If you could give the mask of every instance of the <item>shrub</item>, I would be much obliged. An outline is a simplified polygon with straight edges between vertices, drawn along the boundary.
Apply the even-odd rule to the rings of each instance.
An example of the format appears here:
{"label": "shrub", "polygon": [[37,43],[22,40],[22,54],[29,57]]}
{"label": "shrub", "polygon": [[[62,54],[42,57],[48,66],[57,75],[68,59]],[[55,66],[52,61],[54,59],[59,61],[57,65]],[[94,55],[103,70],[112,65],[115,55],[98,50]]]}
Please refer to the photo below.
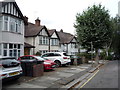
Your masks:
{"label": "shrub", "polygon": [[38,52],[34,55],[41,56],[41,54],[42,53]]}

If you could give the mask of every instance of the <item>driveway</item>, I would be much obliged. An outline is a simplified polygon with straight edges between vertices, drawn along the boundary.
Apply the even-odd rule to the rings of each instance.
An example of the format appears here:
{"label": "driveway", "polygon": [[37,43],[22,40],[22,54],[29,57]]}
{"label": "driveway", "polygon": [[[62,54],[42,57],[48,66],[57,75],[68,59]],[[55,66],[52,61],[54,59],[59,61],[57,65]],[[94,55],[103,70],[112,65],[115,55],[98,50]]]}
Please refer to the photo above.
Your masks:
{"label": "driveway", "polygon": [[[92,65],[90,64],[81,64],[83,65],[73,66],[74,65],[63,67],[55,68],[55,70],[49,71],[44,72],[44,75],[40,77],[28,77],[24,76],[22,77],[17,81],[10,81],[4,84],[3,83],[3,88],[48,88],[52,86],[55,86],[53,85],[57,83],[60,85],[58,86],[67,84],[67,82],[71,82],[72,80],[73,79],[68,77],[70,77],[74,76],[74,75],[83,71],[87,69]],[[69,78],[70,79],[65,79],[68,78]],[[77,77],[76,75],[75,77]]]}

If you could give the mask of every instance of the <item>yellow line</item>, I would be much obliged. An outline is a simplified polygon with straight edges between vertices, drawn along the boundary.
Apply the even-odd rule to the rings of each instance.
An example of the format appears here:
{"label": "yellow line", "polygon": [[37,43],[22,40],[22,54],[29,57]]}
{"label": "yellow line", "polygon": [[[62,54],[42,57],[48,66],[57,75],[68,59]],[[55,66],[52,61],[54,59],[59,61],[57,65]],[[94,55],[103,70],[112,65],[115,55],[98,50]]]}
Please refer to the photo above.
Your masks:
{"label": "yellow line", "polygon": [[94,75],[85,82],[80,88],[84,87],[95,75],[99,72],[99,71],[100,70],[96,71]]}

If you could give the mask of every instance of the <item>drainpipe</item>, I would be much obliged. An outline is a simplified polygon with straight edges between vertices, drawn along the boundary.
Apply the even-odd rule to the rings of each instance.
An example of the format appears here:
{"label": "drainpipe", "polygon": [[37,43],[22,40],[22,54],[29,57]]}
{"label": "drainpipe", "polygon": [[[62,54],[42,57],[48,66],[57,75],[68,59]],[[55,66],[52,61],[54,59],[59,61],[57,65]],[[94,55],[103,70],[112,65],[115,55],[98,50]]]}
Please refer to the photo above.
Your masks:
{"label": "drainpipe", "polygon": [[49,40],[49,44],[48,51],[50,52],[51,45],[50,44],[50,37]]}
{"label": "drainpipe", "polygon": [[[33,46],[35,46],[35,37],[33,37]],[[33,54],[35,54],[35,48],[33,48]]]}
{"label": "drainpipe", "polygon": [[67,55],[68,53],[68,43],[67,45]]}

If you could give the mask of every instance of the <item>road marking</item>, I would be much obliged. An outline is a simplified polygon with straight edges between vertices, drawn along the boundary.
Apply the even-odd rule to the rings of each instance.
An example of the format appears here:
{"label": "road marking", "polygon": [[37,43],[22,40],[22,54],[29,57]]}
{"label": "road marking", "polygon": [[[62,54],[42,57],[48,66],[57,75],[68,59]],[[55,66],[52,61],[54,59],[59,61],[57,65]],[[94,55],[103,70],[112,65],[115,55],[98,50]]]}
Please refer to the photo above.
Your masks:
{"label": "road marking", "polygon": [[94,75],[85,82],[80,88],[84,87],[95,75],[99,72],[99,71],[100,70],[96,71]]}

